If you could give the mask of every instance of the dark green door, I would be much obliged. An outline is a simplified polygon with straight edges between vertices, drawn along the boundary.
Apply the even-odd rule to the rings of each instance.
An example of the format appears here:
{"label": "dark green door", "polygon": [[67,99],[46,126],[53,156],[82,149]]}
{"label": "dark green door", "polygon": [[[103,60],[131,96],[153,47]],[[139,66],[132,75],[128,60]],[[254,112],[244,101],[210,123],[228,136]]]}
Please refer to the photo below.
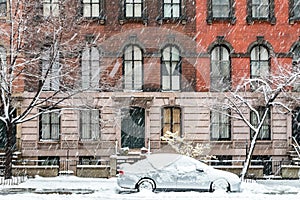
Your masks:
{"label": "dark green door", "polygon": [[145,139],[145,109],[143,108],[136,107],[132,107],[128,109],[122,109],[122,113],[121,132],[121,146],[124,147],[128,147],[132,149],[135,148],[140,148],[144,147]]}

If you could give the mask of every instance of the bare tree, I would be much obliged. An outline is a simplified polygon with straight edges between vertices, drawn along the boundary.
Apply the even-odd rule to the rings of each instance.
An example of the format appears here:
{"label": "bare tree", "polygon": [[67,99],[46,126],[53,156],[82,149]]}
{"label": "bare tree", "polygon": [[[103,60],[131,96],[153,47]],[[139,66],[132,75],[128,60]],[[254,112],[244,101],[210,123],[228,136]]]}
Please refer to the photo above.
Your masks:
{"label": "bare tree", "polygon": [[[219,105],[222,109],[226,108],[231,110],[230,117],[238,120],[242,120],[250,129],[251,135],[251,142],[241,174],[241,179],[243,180],[247,173],[250,164],[257,140],[261,133],[264,125],[269,119],[270,108],[276,108],[282,110],[283,113],[290,113],[295,105],[299,104],[299,93],[295,92],[291,92],[300,84],[300,68],[299,64],[296,64],[292,67],[288,66],[288,67],[279,66],[274,74],[249,79],[245,80],[238,86],[234,92],[226,93],[223,102]],[[249,119],[248,110],[252,114]]]}
{"label": "bare tree", "polygon": [[[29,0],[31,1],[20,0],[10,1],[7,13],[9,17],[7,29],[3,31],[7,41],[6,48],[9,56],[1,55],[0,72],[1,94],[0,103],[1,108],[0,117],[0,122],[4,125],[2,132],[6,133],[5,156],[6,154],[5,167],[5,179],[12,178],[12,157],[14,149],[14,139],[15,129],[17,125],[49,112],[55,112],[63,107],[68,109],[68,105],[64,104],[65,100],[83,91],[77,87],[78,65],[79,52],[85,44],[79,43],[81,37],[77,29],[80,23],[75,14],[78,2],[70,0],[60,1],[55,5],[43,5],[43,1]],[[22,101],[22,94],[27,95],[31,93],[30,103],[25,107],[20,105]],[[32,115],[32,110],[37,108],[38,112]]]}

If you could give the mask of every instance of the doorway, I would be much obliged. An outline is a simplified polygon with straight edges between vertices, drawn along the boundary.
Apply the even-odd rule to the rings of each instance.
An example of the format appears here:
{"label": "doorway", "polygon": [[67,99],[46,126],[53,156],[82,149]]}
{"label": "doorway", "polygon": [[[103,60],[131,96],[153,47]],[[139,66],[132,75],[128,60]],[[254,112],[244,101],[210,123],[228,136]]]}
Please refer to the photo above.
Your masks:
{"label": "doorway", "polygon": [[135,149],[144,147],[145,145],[145,110],[144,108],[136,107],[129,107],[131,108],[122,109],[121,133],[121,147],[127,147],[131,149]]}

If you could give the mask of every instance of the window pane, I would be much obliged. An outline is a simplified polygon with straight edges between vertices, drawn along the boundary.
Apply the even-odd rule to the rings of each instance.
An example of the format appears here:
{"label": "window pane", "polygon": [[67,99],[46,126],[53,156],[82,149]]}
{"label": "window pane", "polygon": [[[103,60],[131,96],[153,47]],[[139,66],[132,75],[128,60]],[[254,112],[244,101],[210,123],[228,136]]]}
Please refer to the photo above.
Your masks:
{"label": "window pane", "polygon": [[172,10],[172,9],[171,5],[167,4],[169,5],[164,5],[164,17],[169,18],[173,16],[171,16]]}
{"label": "window pane", "polygon": [[134,64],[134,89],[140,90],[141,88],[142,90],[142,62],[140,61],[135,61]]}
{"label": "window pane", "polygon": [[83,16],[86,17],[91,17],[91,8],[90,4],[85,4],[83,7]]}
{"label": "window pane", "polygon": [[43,14],[45,17],[50,16],[50,9],[51,5],[49,4],[44,4],[43,7]]}
{"label": "window pane", "polygon": [[100,11],[100,9],[99,4],[93,4],[92,9],[92,17],[99,17]]}
{"label": "window pane", "polygon": [[129,90],[133,89],[132,86],[132,61],[125,61],[124,78],[124,85],[125,89],[129,89]]}
{"label": "window pane", "polygon": [[126,4],[126,17],[133,17],[133,4]]}
{"label": "window pane", "polygon": [[52,7],[52,15],[56,17],[59,16],[59,4],[53,4]]}
{"label": "window pane", "polygon": [[294,14],[293,12],[294,15],[294,18],[300,18],[300,0],[294,0],[294,5],[293,10]]}
{"label": "window pane", "polygon": [[212,7],[213,17],[215,17],[224,18],[229,17],[230,11],[230,4],[229,0],[212,0]]}
{"label": "window pane", "polygon": [[171,17],[177,18],[175,17],[180,17],[180,6],[178,5],[173,5],[173,16]]}
{"label": "window pane", "polygon": [[134,17],[142,17],[142,4],[136,4],[135,6],[134,13]]}

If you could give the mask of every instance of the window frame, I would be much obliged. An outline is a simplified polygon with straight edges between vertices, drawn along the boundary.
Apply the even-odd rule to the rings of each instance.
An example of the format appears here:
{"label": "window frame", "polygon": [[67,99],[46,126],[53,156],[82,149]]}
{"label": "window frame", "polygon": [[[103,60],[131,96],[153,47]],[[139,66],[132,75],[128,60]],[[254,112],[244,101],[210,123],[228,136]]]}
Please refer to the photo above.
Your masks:
{"label": "window frame", "polygon": [[133,0],[132,3],[126,3],[127,0],[120,0],[119,19],[119,23],[122,25],[127,22],[142,22],[143,24],[147,24],[148,22],[147,9],[146,2],[145,0],[141,0],[141,16],[138,17],[133,15],[134,16],[127,16],[126,13],[126,5],[129,4],[138,4],[140,3],[135,3],[136,0]]}
{"label": "window frame", "polygon": [[[61,130],[61,118],[60,111],[54,111],[52,112],[51,110],[55,110],[55,108],[53,108],[48,112],[42,113],[39,117],[39,140],[42,141],[58,141],[60,140]],[[49,137],[45,137],[44,134],[44,126],[49,126],[49,133],[46,134],[50,136]],[[43,116],[44,116],[47,115],[48,117],[47,122],[43,122]],[[59,133],[53,133],[53,129],[55,129],[54,125],[55,126],[57,126],[58,132]],[[53,118],[55,114],[58,120],[58,122],[51,122],[54,120]]]}
{"label": "window frame", "polygon": [[[267,115],[265,119],[258,135],[257,140],[263,141],[270,140],[271,140],[271,133],[272,135],[271,129],[272,123],[271,125],[272,118],[271,109],[269,109]],[[254,111],[250,111],[250,123],[255,127],[257,126],[257,122],[253,121],[257,117]],[[260,117],[261,118],[264,113],[264,111],[265,107],[261,106],[260,106],[256,108],[256,111],[259,113]],[[250,127],[250,135],[251,141],[255,133]],[[266,134],[262,132],[265,130],[267,131],[267,136],[262,137],[263,134]]]}
{"label": "window frame", "polygon": [[[42,0],[42,3],[43,7],[42,5],[43,9],[42,7],[43,11],[42,9],[43,16],[44,18],[53,17],[58,17],[60,16],[61,8],[61,4],[59,0]],[[49,13],[45,13],[45,8],[46,10],[45,6],[48,5],[49,7]],[[54,7],[57,6],[57,8]],[[56,12],[53,12],[54,11]]]}
{"label": "window frame", "polygon": [[[297,0],[289,0],[289,22],[290,24],[294,24],[296,21],[300,21],[300,13],[299,11],[299,16],[295,16],[295,12],[294,12],[296,4],[295,4]],[[300,9],[300,8],[300,1],[298,0],[299,2],[298,2],[299,4],[297,6],[299,7],[296,7]]]}
{"label": "window frame", "polygon": [[[158,4],[159,6],[159,15],[157,18],[157,20],[158,24],[162,24],[163,22],[170,23],[176,23],[181,22],[182,26],[183,25],[187,24],[188,20],[187,20],[186,1],[187,0],[179,0],[179,16],[177,17],[172,16],[170,17],[165,16],[164,6],[165,6],[164,0],[159,0]],[[171,0],[171,4],[173,1],[174,0]]]}
{"label": "window frame", "polygon": [[[252,24],[253,22],[260,21],[265,21],[270,22],[273,26],[276,22],[276,19],[274,9],[275,11],[275,5],[274,0],[268,0],[268,6],[269,10],[268,15],[267,17],[257,17],[253,16],[253,0],[247,0],[247,15],[246,20],[248,24]],[[263,0],[259,0],[261,1]]]}
{"label": "window frame", "polygon": [[[79,112],[79,128],[80,134],[79,134],[81,142],[82,141],[86,141],[93,140],[95,141],[100,139],[101,137],[101,126],[100,121],[101,117],[101,113],[99,109],[80,109]],[[84,130],[83,126],[85,125],[87,126],[89,131],[88,130],[89,134],[84,134]],[[91,132],[94,130],[96,132]],[[85,114],[82,113],[86,112],[85,113]]]}
{"label": "window frame", "polygon": [[[230,141],[232,136],[231,123],[231,119],[229,115],[231,114],[230,109],[224,109],[221,111],[211,111],[210,114],[210,140],[213,141]],[[228,132],[228,136],[226,137],[222,134],[223,132],[219,130],[224,130],[225,128]],[[214,126],[218,127],[218,129],[217,134],[213,133]],[[216,115],[218,119],[216,123],[213,119],[215,114]],[[224,117],[226,118],[226,121],[223,121]],[[214,135],[216,135],[219,137],[214,137]],[[224,113],[225,111],[226,113],[226,114]]]}
{"label": "window frame", "polygon": [[[166,45],[161,51],[161,90],[164,91],[180,91],[182,86],[181,82],[182,76],[182,61],[181,52],[179,48],[175,45]],[[171,72],[174,63],[176,63],[175,69],[178,73],[178,86],[179,88],[178,89],[173,87],[173,77],[174,75],[172,73],[167,74],[169,75],[164,75],[164,71],[168,71],[168,70],[163,70],[165,65],[166,69],[167,69],[168,65],[169,65],[169,72]],[[169,59],[165,59],[164,56],[164,51],[165,51],[170,48],[171,50],[169,51],[170,56]],[[165,79],[168,79],[169,83],[169,88],[164,88],[164,84],[165,78],[163,77],[169,77]],[[172,55],[176,55],[176,51],[174,54],[173,48],[174,50],[175,48],[178,53],[178,60],[172,59],[175,57]]]}
{"label": "window frame", "polygon": [[[218,45],[216,45],[211,49],[210,54],[210,75],[211,73],[210,80],[210,90],[214,92],[226,91],[230,91],[231,89],[231,57],[230,50],[226,45],[220,44]],[[224,69],[224,66],[229,68],[226,70],[228,70],[227,79],[226,76],[224,74],[220,74],[219,78],[218,76],[214,77],[213,76],[214,67],[216,67],[220,70],[217,70],[220,72],[223,67]],[[219,87],[213,88],[212,86],[214,81],[211,79],[220,81],[223,79],[222,83],[224,83],[220,86],[225,86],[221,88]],[[213,53],[218,47],[218,52],[217,50],[218,56],[218,60],[213,60]],[[228,55],[228,60],[226,60],[222,59],[224,55],[224,51],[226,50]],[[225,66],[226,64],[224,63],[227,63],[227,66]],[[225,82],[227,81],[228,83]]]}
{"label": "window frame", "polygon": [[[81,58],[81,87],[82,89],[93,90],[100,90],[99,86],[101,70],[100,65],[100,53],[97,47],[93,46],[86,48],[82,51]],[[85,59],[85,53],[87,53],[87,56],[86,54],[87,59]],[[94,55],[92,51],[96,51],[94,53],[97,53]],[[85,72],[87,72],[87,75],[84,75]],[[84,77],[87,77],[85,81]],[[86,65],[84,64],[89,63]]]}
{"label": "window frame", "polygon": [[[89,0],[89,2],[83,2],[87,0],[81,0],[81,15],[84,19],[91,20],[100,20],[100,24],[104,24],[106,20],[105,9],[105,1],[103,0],[98,0],[98,2],[91,2],[94,0]],[[94,4],[98,4],[99,5],[98,16],[93,16],[93,6]],[[90,11],[90,16],[85,16],[85,4],[87,4],[90,6],[89,13]]]}
{"label": "window frame", "polygon": [[[143,91],[144,79],[144,54],[143,50],[139,46],[135,44],[130,44],[132,45],[128,45],[124,48],[123,55],[122,75],[123,77],[123,88],[124,90],[137,91]],[[127,74],[126,71],[127,67],[130,63],[131,64],[131,87],[129,87],[127,88],[126,80]],[[137,84],[138,80],[138,75],[136,75],[135,67],[139,67],[139,63],[141,68],[139,71],[141,75],[140,80],[140,84]],[[138,50],[141,57],[140,59],[136,59],[137,55],[135,53],[135,49]],[[126,57],[127,53],[127,49],[131,55],[131,59],[127,59]],[[130,75],[130,74],[128,75],[129,77]]]}
{"label": "window frame", "polygon": [[228,0],[229,10],[229,15],[226,17],[218,17],[214,16],[213,9],[214,11],[213,6],[214,8],[213,0],[208,0],[207,3],[207,18],[206,20],[208,24],[212,24],[215,21],[227,21],[231,23],[231,24],[235,24],[236,23],[235,10],[235,6],[234,8],[235,2],[235,0]]}
{"label": "window frame", "polygon": [[[176,133],[174,132],[176,128],[174,126],[178,125],[177,126],[179,129],[178,136],[181,137],[182,137],[182,108],[178,106],[167,106],[162,108],[162,115],[161,120],[162,126],[161,131],[161,136],[164,136],[167,131],[169,131],[173,133]],[[179,113],[179,116],[176,116],[179,118],[179,122],[176,122],[175,119],[174,115],[176,114],[175,111],[176,109]],[[171,111],[169,112],[170,116],[166,116],[167,113],[164,111],[168,111],[167,110]],[[170,119],[169,122],[167,120],[166,122],[167,117]],[[171,127],[166,127],[168,125]]]}
{"label": "window frame", "polygon": [[[144,2],[144,0],[131,0],[133,2],[128,2],[129,0],[124,0],[124,12],[125,18],[143,18]],[[136,5],[140,5],[140,16],[136,16],[135,14],[135,10],[137,9]],[[128,11],[127,9],[129,5],[132,5],[132,16],[128,16],[127,13],[128,15]],[[140,1],[141,2],[136,2],[136,1]]]}

